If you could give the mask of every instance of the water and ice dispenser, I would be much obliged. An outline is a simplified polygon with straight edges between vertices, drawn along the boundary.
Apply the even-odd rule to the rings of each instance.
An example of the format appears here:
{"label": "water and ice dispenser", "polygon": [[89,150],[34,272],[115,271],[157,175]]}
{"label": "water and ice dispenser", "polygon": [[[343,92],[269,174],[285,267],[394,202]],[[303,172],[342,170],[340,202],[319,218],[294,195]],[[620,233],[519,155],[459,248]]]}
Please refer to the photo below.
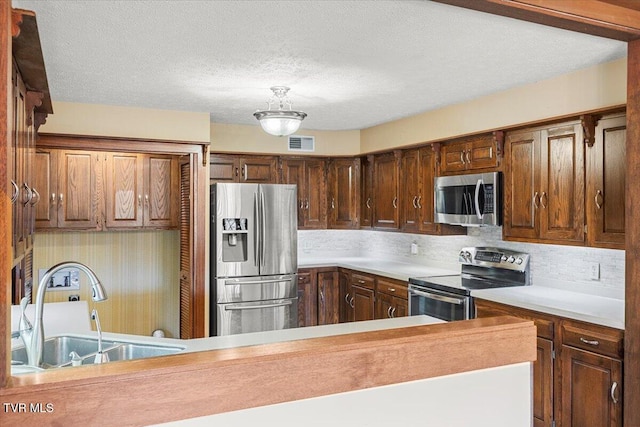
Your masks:
{"label": "water and ice dispenser", "polygon": [[223,218],[222,259],[225,262],[242,262],[247,261],[248,226],[247,218]]}

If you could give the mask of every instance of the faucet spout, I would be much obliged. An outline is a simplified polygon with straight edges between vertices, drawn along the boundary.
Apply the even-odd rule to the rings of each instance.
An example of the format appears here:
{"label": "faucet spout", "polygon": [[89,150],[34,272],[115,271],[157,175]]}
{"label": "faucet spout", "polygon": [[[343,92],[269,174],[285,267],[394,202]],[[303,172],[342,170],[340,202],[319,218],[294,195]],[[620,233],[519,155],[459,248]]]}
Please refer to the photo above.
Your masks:
{"label": "faucet spout", "polygon": [[47,288],[47,284],[55,273],[65,268],[76,268],[84,272],[89,278],[92,289],[92,299],[95,301],[103,301],[107,299],[106,293],[101,283],[93,271],[85,265],[78,262],[68,261],[53,266],[44,274],[39,283],[35,306],[35,315],[33,328],[29,337],[23,336],[28,357],[28,364],[32,366],[42,367],[42,358],[44,342],[43,317],[43,312],[44,298]]}

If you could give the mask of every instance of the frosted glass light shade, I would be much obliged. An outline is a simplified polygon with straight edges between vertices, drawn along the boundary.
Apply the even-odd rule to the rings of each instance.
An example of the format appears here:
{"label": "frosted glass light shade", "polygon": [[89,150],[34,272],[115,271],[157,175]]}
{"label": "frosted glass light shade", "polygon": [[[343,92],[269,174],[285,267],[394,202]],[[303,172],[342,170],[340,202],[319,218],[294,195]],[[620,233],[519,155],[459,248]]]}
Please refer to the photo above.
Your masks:
{"label": "frosted glass light shade", "polygon": [[[262,110],[256,111],[253,115],[260,123],[263,130],[268,133],[275,136],[284,136],[292,134],[297,131],[307,114],[301,111],[296,111],[291,109],[291,103],[286,94],[290,88],[284,86],[275,86],[270,88],[275,95],[267,102],[269,110]],[[273,111],[270,107],[274,104],[278,104],[279,108]],[[290,109],[283,109],[286,105]]]}
{"label": "frosted glass light shade", "polygon": [[292,117],[286,117],[276,116],[274,117],[264,117],[259,119],[262,129],[269,134],[276,136],[286,136],[294,133],[300,128],[302,118]]}

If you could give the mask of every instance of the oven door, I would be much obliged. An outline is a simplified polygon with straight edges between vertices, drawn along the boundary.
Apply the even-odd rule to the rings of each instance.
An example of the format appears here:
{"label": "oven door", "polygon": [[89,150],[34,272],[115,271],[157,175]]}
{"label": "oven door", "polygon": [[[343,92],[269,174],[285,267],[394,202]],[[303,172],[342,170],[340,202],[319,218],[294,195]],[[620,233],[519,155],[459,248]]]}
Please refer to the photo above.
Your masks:
{"label": "oven door", "polygon": [[408,292],[409,298],[409,312],[411,316],[416,315],[426,315],[447,321],[466,320],[471,318],[471,297],[444,292],[410,284]]}

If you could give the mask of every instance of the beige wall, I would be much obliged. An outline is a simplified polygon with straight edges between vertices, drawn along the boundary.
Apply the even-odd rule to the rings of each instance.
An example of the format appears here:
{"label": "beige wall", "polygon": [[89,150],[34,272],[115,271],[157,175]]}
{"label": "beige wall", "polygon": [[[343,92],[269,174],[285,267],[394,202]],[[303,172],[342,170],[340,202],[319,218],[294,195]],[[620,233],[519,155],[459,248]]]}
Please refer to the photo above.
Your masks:
{"label": "beige wall", "polygon": [[501,128],[539,120],[607,107],[626,104],[626,58],[621,59],[550,79],[500,92],[470,101],[369,128],[361,130],[361,152],[366,153],[402,146]]}
{"label": "beige wall", "polygon": [[104,286],[108,296],[106,301],[97,303],[92,301],[90,287],[84,273],[80,275],[81,287],[79,291],[47,291],[45,302],[66,302],[71,294],[79,294],[82,300],[89,302],[90,307],[98,310],[103,331],[151,336],[154,329],[163,329],[169,337],[179,337],[179,231],[74,232],[69,231],[55,232],[39,232],[36,236],[36,244],[34,248],[34,296],[37,288],[38,269],[46,269],[60,262],[73,260],[84,263],[93,269]]}
{"label": "beige wall", "polygon": [[295,135],[315,136],[315,152],[288,152],[288,138],[272,136],[263,131],[260,126],[225,124],[211,123],[211,152],[245,152],[271,154],[320,155],[356,155],[360,153],[360,130],[344,131],[323,131],[300,129]]}
{"label": "beige wall", "polygon": [[155,139],[184,141],[205,142],[209,141],[209,113],[204,113],[136,108],[130,107],[60,102],[53,102],[54,114],[48,116],[47,121],[38,131],[45,133],[54,133]]}

